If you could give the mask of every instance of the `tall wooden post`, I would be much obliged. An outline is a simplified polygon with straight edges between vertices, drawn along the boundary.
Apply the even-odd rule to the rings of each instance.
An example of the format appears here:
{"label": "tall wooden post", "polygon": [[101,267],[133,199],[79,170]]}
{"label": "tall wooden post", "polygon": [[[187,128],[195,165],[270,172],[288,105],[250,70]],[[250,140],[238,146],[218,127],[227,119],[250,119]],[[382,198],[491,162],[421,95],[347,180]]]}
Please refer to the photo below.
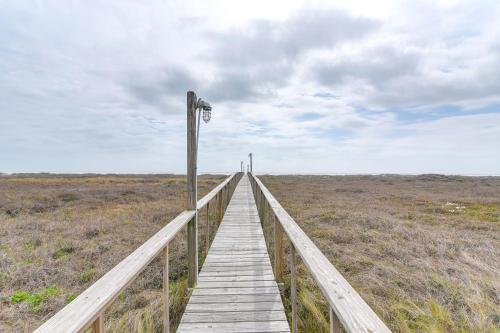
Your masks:
{"label": "tall wooden post", "polygon": [[[190,90],[187,94],[187,206],[187,210],[197,210],[196,175],[197,172],[196,167],[197,163],[196,158],[197,154],[196,153],[196,110],[197,98],[195,93]],[[188,249],[188,285],[190,288],[194,288],[197,282],[198,272],[198,222],[198,214],[196,213],[194,218],[189,222],[187,227]]]}
{"label": "tall wooden post", "polygon": [[252,153],[249,153],[250,161],[250,172],[253,173],[253,157]]}

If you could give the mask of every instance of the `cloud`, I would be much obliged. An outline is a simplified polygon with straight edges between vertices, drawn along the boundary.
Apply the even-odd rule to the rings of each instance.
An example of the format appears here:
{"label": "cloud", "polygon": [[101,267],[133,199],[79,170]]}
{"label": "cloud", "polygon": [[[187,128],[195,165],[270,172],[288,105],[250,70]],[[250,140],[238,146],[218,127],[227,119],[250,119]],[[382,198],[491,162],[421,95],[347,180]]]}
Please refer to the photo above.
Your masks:
{"label": "cloud", "polygon": [[179,103],[183,103],[183,98],[188,90],[192,90],[200,84],[191,73],[180,67],[175,68],[157,69],[150,70],[129,74],[126,79],[122,84],[140,104],[147,104],[163,112],[168,113],[178,112]]}
{"label": "cloud", "polygon": [[[366,43],[335,50],[320,56],[310,63],[306,78],[314,80],[325,89],[330,90],[347,97],[351,103],[359,105],[368,105],[372,108],[427,108],[453,105],[465,108],[479,108],[500,101],[500,59],[498,50],[499,26],[496,18],[499,12],[498,5],[475,5],[465,2],[449,8],[428,3],[402,8],[394,22],[386,22],[377,34]],[[477,20],[477,24],[473,24],[471,16]],[[420,13],[419,17],[414,16],[415,11]]]}
{"label": "cloud", "polygon": [[89,6],[85,1],[33,3],[15,0],[2,2],[0,19],[0,171],[119,171],[126,172],[169,171],[182,172],[185,168],[185,95],[191,89],[213,104],[212,122],[201,127],[200,154],[200,171],[235,171],[250,150],[254,152],[257,170],[275,172],[418,172],[497,173],[499,162],[495,153],[500,137],[497,125],[500,101],[500,5],[493,1],[421,2],[394,2],[359,5],[345,2],[311,5],[305,1],[279,3],[259,0],[243,6],[222,1],[144,2],[111,0]]}
{"label": "cloud", "polygon": [[330,61],[322,61],[315,64],[310,73],[312,78],[324,86],[331,86],[336,87],[358,81],[362,81],[367,84],[377,89],[381,89],[386,84],[391,81],[395,81],[402,78],[415,75],[419,72],[418,68],[421,56],[417,52],[409,50],[402,50],[387,46],[382,46],[365,50],[364,52],[352,55],[346,55],[335,57]]}
{"label": "cloud", "polygon": [[206,55],[207,60],[215,67],[215,78],[209,94],[218,101],[226,101],[245,100],[256,98],[274,97],[273,91],[287,85],[297,69],[301,57],[315,50],[334,48],[339,43],[360,39],[378,28],[379,24],[376,20],[354,16],[345,11],[330,9],[308,9],[295,13],[283,21],[255,20],[241,27],[227,31],[208,32],[208,37],[213,43]]}

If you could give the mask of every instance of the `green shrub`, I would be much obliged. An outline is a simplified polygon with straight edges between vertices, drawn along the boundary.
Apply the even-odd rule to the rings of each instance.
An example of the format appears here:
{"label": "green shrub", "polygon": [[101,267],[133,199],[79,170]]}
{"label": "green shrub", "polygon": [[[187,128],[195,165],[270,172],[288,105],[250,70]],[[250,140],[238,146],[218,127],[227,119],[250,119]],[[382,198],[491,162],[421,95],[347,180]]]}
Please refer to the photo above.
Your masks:
{"label": "green shrub", "polygon": [[27,300],[31,295],[31,294],[25,291],[18,291],[9,297],[9,300],[13,303],[18,303]]}
{"label": "green shrub", "polygon": [[88,268],[90,269],[86,269],[80,276],[80,281],[83,283],[90,282],[93,277],[96,271],[95,268]]}
{"label": "green shrub", "polygon": [[31,310],[36,311],[41,310],[43,301],[55,296],[59,295],[60,291],[56,285],[49,285],[48,287],[36,293],[32,294],[26,291],[18,291],[11,295],[8,299],[13,303],[26,302]]}
{"label": "green shrub", "polygon": [[70,245],[68,246],[64,246],[60,248],[56,251],[54,252],[53,257],[54,259],[58,259],[67,255],[75,252],[76,250],[76,248],[74,246]]}

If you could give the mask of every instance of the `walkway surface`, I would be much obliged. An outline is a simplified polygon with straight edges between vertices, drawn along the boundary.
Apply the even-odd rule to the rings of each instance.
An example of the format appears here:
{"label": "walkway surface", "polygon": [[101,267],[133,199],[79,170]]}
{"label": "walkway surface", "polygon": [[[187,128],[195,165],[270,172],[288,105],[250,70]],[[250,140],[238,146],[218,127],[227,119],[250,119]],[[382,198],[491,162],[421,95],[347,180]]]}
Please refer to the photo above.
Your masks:
{"label": "walkway surface", "polygon": [[209,333],[214,332],[223,333],[244,332],[248,333],[259,332],[290,332],[279,290],[273,274],[260,221],[248,177],[244,175],[237,186],[210,249],[202,269],[199,275],[198,283],[192,294],[177,331],[178,333],[199,332]]}

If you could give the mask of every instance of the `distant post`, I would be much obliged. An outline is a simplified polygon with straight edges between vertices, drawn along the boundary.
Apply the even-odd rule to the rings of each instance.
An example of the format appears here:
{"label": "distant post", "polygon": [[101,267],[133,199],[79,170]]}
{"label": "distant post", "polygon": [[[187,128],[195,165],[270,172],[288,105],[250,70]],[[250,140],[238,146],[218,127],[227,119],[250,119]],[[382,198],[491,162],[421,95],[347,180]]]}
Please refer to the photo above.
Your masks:
{"label": "distant post", "polygon": [[248,153],[250,154],[248,155],[250,159],[250,172],[253,173],[253,157],[252,153]]}
{"label": "distant post", "polygon": [[[196,132],[196,117],[197,99],[196,94],[192,91],[187,92],[187,201],[186,210],[196,210],[197,200],[196,170],[197,160],[196,162],[197,156],[196,151],[197,147]],[[188,260],[188,285],[191,289],[196,286],[198,274],[198,235],[197,220],[198,214],[195,214],[195,217],[187,224]]]}
{"label": "distant post", "polygon": [[240,169],[242,173],[244,172],[243,163],[243,161],[241,161],[241,165]]}

